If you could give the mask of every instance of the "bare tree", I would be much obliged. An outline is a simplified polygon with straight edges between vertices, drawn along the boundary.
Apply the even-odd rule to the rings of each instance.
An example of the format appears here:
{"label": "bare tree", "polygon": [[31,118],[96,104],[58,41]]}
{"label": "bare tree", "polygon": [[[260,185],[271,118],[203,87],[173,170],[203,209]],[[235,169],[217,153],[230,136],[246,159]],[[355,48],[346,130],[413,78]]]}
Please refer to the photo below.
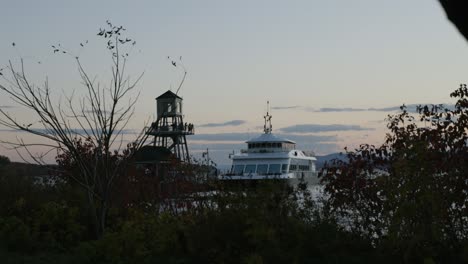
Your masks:
{"label": "bare tree", "polygon": [[[77,68],[86,92],[84,96],[78,97],[73,93],[62,101],[57,101],[52,97],[53,91],[49,86],[47,79],[41,87],[30,82],[26,73],[23,60],[18,68],[10,61],[6,72],[0,72],[3,81],[0,85],[0,91],[11,98],[17,105],[27,110],[39,120],[37,123],[25,125],[6,110],[0,109],[0,124],[17,131],[23,131],[46,140],[39,144],[28,143],[20,139],[16,142],[1,142],[16,150],[24,149],[35,162],[44,163],[42,155],[32,155],[31,146],[40,146],[49,149],[45,153],[56,150],[59,155],[65,155],[68,159],[68,164],[73,164],[77,169],[63,172],[82,187],[86,194],[87,200],[95,230],[96,237],[100,237],[104,233],[106,225],[106,218],[109,208],[114,184],[118,178],[125,174],[127,166],[133,155],[143,145],[144,131],[140,132],[131,144],[124,144],[123,136],[127,125],[134,113],[134,107],[137,101],[139,93],[135,91],[142,74],[133,81],[126,74],[126,65],[128,53],[136,42],[128,38],[123,37],[125,29],[121,26],[117,27],[107,21],[106,29],[100,29],[97,35],[106,41],[106,46],[112,57],[112,75],[109,85],[102,85],[87,73],[79,57],[75,57]],[[67,54],[71,53],[59,46],[52,46],[54,53]]]}

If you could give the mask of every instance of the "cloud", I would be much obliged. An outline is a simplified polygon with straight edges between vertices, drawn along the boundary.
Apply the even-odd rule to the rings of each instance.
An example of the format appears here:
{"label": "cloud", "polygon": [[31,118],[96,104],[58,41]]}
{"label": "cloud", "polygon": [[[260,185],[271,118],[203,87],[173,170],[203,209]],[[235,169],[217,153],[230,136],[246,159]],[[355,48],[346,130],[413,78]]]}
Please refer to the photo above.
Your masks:
{"label": "cloud", "polygon": [[[391,106],[393,107],[377,108],[369,108],[368,111],[375,111],[386,112],[390,112],[399,111],[401,106]],[[414,112],[416,109],[416,105],[408,105],[407,108],[409,110],[414,108]]]}
{"label": "cloud", "polygon": [[280,129],[280,131],[288,133],[298,133],[302,134],[307,133],[327,132],[342,131],[356,131],[371,130],[375,130],[372,128],[368,128],[362,127],[358,125],[349,125],[333,124],[329,125],[313,124],[299,124],[301,125],[297,125],[285,127]]}
{"label": "cloud", "polygon": [[[401,105],[399,106],[394,106],[379,108],[369,108],[368,111],[372,111],[387,112],[391,112],[400,111],[402,106]],[[416,113],[417,111],[417,107],[421,105],[421,106],[428,105],[428,106],[432,104],[407,104],[409,105],[405,105],[408,112],[412,112]]]}
{"label": "cloud", "polygon": [[206,151],[207,147],[210,151],[229,151],[242,149],[246,147],[246,145],[244,142],[234,143],[202,143],[194,142],[189,140],[189,150],[192,151]]}
{"label": "cloud", "polygon": [[[219,133],[215,134],[197,134],[189,137],[189,141],[197,140],[200,141],[240,141],[244,142],[258,136],[258,133]],[[275,134],[276,136],[292,140],[298,142],[324,142],[337,141],[337,137],[332,135],[305,135],[283,134]]]}
{"label": "cloud", "polygon": [[316,111],[317,112],[355,112],[366,111],[366,109],[356,108],[352,108],[346,107],[344,108],[321,108]]}
{"label": "cloud", "polygon": [[[400,111],[401,105],[396,106],[380,107],[361,108],[345,107],[330,107],[318,108],[296,105],[291,106],[275,106],[270,108],[273,110],[288,110],[297,109],[302,110],[307,112],[320,113],[328,113],[349,112],[393,112]],[[417,106],[422,105],[422,106],[427,105],[429,106],[434,104],[406,104],[406,108],[408,112],[417,113]],[[454,109],[454,104],[443,104],[443,106],[449,109]]]}
{"label": "cloud", "polygon": [[301,106],[296,105],[294,106],[279,106],[271,107],[271,109],[276,110],[281,110],[296,109],[301,108]]}
{"label": "cloud", "polygon": [[[386,112],[391,112],[400,111],[401,107],[402,106],[391,106],[387,107],[380,107],[362,108],[342,107],[318,108],[320,109],[308,107],[303,109],[309,112],[323,113],[342,112],[362,112],[366,111],[371,112],[369,111]],[[407,111],[410,112],[417,113],[417,106],[422,105],[422,106],[427,105],[429,106],[433,104],[410,104],[406,105],[406,107]],[[447,104],[443,106],[449,109],[453,109],[455,105],[451,104]]]}
{"label": "cloud", "polygon": [[367,123],[370,124],[380,124],[388,122],[384,119],[380,119],[378,120],[368,120]]}
{"label": "cloud", "polygon": [[[407,104],[409,105],[405,105],[408,112],[417,113],[418,106],[428,106],[430,110],[432,105],[440,105],[444,108],[439,111],[441,111],[444,109],[453,110],[455,109],[455,105],[451,104]],[[401,110],[401,106],[393,106],[395,107],[377,108],[370,108],[369,111],[384,111],[388,112],[399,111]]]}
{"label": "cloud", "polygon": [[[134,135],[138,134],[142,131],[141,130],[135,129],[124,129],[121,131],[116,131],[113,133],[124,134],[122,135],[134,134]],[[83,135],[87,134],[85,133],[86,131],[90,134],[91,134],[91,130],[87,130],[75,128],[68,131],[72,134],[78,134]],[[53,131],[47,129],[41,128],[32,128],[31,126],[30,130],[45,134],[53,134]],[[0,129],[0,132],[10,132],[15,133],[19,132],[23,133],[27,133],[28,131],[12,129]]]}
{"label": "cloud", "polygon": [[285,134],[276,134],[277,136],[289,139],[294,141],[298,143],[299,144],[314,142],[332,142],[339,141],[336,135],[305,135]]}
{"label": "cloud", "polygon": [[271,107],[271,109],[276,110],[284,110],[297,109],[301,109],[308,112],[325,112],[323,113],[332,112],[352,112],[363,111],[367,111],[367,109],[359,108],[343,107],[345,108],[333,108],[335,107],[329,108],[319,108],[307,107],[295,105],[296,106],[283,106]]}
{"label": "cloud", "polygon": [[251,138],[254,135],[252,135],[248,133],[218,133],[214,134],[196,134],[192,136],[189,137],[190,140],[194,140],[213,141],[245,141]]}
{"label": "cloud", "polygon": [[[202,159],[201,154],[202,152],[206,152],[207,147],[210,154],[210,158],[214,160],[218,165],[227,165],[229,168],[232,161],[228,156],[233,153],[239,153],[241,149],[246,149],[247,147],[246,143],[238,144],[215,144],[197,145],[189,142],[189,150],[192,155],[197,157],[198,159]],[[318,154],[325,154],[334,153],[338,152],[343,151],[343,148],[337,144],[333,143],[319,143],[307,143],[303,144],[298,143],[297,146],[298,149],[306,151],[312,151]]]}
{"label": "cloud", "polygon": [[319,113],[323,113],[344,112],[354,112],[375,111],[396,111],[400,109],[399,105],[394,107],[378,108],[360,108],[344,107],[340,108],[336,107],[322,108],[310,108],[312,107],[305,108],[305,111]]}
{"label": "cloud", "polygon": [[216,127],[233,126],[238,126],[246,123],[246,121],[242,120],[232,120],[222,123],[210,123],[199,125],[197,126],[200,127]]}

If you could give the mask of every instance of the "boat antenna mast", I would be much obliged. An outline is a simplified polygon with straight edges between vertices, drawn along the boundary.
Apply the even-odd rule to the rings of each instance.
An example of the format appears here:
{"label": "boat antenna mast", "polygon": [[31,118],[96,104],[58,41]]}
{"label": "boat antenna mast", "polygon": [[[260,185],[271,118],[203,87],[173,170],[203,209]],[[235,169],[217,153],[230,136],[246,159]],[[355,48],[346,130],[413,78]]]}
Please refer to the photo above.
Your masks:
{"label": "boat antenna mast", "polygon": [[264,117],[265,121],[264,128],[264,133],[266,134],[270,134],[272,131],[272,127],[271,120],[272,116],[269,113],[269,101],[267,101],[267,112],[265,116]]}

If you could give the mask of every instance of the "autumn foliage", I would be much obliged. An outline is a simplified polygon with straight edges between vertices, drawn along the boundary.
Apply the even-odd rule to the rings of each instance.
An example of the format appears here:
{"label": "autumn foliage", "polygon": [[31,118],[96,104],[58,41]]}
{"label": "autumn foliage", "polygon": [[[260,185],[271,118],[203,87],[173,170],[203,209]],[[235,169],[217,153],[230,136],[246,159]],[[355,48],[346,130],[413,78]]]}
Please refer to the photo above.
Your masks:
{"label": "autumn foliage", "polygon": [[[171,159],[164,164],[137,166],[125,152],[104,152],[91,141],[81,139],[74,142],[80,158],[97,171],[93,175],[105,175],[107,165],[116,171],[107,205],[105,232],[99,237],[95,236],[93,215],[87,195],[95,192],[94,204],[98,209],[102,206],[100,178],[88,185],[93,187],[92,192],[85,191],[79,181],[74,181],[83,172],[70,153],[59,153],[54,171],[61,171],[62,180],[53,185],[37,184],[29,171],[25,174],[8,163],[0,166],[0,258],[3,263],[234,263],[462,263],[468,261],[467,185],[468,159],[467,137],[468,119],[468,90],[464,84],[451,95],[458,100],[452,108],[439,105],[419,106],[417,113],[411,113],[403,106],[400,113],[388,117],[388,133],[383,144],[379,146],[364,144],[354,151],[346,151],[347,159],[335,160],[326,165],[321,174],[325,194],[322,200],[315,200],[304,184],[292,187],[282,182],[261,182],[250,185],[229,186],[204,178],[203,167],[180,163]],[[100,155],[107,155],[107,159],[95,159]]]}
{"label": "autumn foliage", "polygon": [[468,122],[468,90],[465,84],[450,95],[458,100],[452,110],[441,105],[419,106],[416,115],[409,113],[405,106],[401,106],[401,112],[388,117],[388,133],[384,144],[377,146],[364,144],[357,149],[346,153],[348,161],[336,160],[327,165],[322,174],[326,192],[330,195],[326,205],[328,209],[346,224],[352,230],[372,239],[376,245],[403,257],[408,262],[424,259],[443,260],[450,256],[456,258],[467,252],[468,226],[468,150],[467,142]]}

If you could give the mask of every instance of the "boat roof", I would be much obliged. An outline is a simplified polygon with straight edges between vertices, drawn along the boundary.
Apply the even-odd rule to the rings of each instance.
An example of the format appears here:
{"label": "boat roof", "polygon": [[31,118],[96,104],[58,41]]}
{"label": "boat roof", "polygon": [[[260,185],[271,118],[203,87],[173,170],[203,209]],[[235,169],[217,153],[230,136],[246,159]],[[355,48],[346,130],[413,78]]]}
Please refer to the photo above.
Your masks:
{"label": "boat roof", "polygon": [[276,136],[271,133],[266,133],[264,134],[263,134],[258,137],[246,141],[246,143],[253,143],[272,142],[283,142],[295,144],[295,142],[291,140],[285,138],[281,138]]}

